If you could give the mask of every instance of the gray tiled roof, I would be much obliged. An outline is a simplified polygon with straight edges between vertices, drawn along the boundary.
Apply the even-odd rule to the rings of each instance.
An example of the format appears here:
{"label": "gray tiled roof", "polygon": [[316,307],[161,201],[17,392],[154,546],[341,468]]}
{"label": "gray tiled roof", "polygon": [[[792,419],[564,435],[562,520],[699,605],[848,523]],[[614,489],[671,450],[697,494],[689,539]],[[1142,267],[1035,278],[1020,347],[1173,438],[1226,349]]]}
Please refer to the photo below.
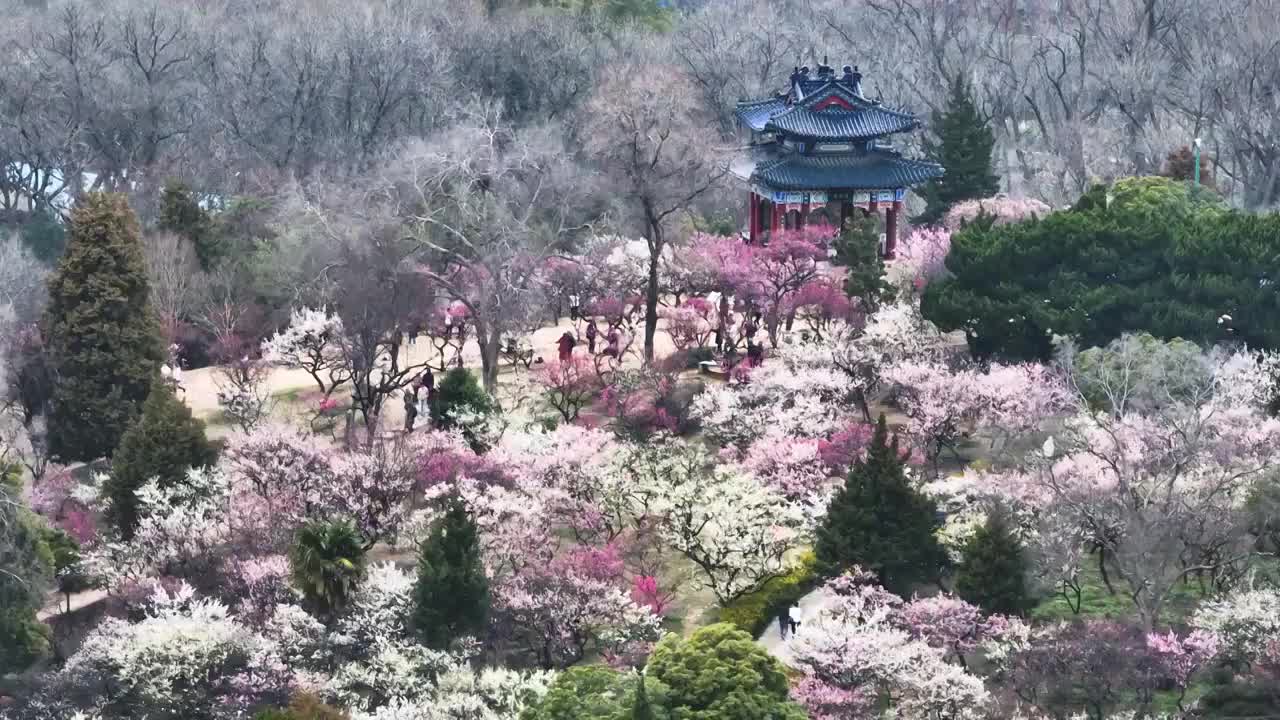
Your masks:
{"label": "gray tiled roof", "polygon": [[780,191],[819,190],[843,191],[902,188],[916,185],[943,174],[943,167],[931,162],[907,159],[892,151],[877,150],[864,153],[821,154],[805,155],[784,151],[771,159],[758,163],[750,179]]}
{"label": "gray tiled roof", "polygon": [[737,105],[736,114],[739,119],[754,131],[762,131],[771,117],[785,111],[788,107],[784,98],[775,97],[762,100],[741,102]]}
{"label": "gray tiled roof", "polygon": [[[855,95],[839,82],[832,81],[784,111],[773,115],[769,120],[765,129],[780,131],[789,135],[824,140],[857,139],[869,139],[900,132],[915,130],[921,125],[913,114],[887,108]],[[814,109],[817,105],[833,95],[844,101],[851,109],[832,105],[818,111]]]}

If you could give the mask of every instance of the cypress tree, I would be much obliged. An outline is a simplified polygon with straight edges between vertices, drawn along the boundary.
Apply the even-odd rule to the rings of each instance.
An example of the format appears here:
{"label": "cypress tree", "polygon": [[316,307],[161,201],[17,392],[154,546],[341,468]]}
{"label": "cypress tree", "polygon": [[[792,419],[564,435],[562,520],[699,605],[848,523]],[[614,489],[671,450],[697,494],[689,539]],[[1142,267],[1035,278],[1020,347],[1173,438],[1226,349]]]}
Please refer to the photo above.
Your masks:
{"label": "cypress tree", "polygon": [[1013,532],[1004,512],[993,510],[962,549],[962,559],[957,571],[955,586],[957,595],[989,612],[1010,615],[1023,615],[1032,605],[1026,581],[1027,563],[1021,544]]}
{"label": "cypress tree", "polygon": [[414,624],[424,644],[442,650],[457,636],[469,634],[478,635],[484,629],[489,607],[489,589],[481,559],[477,528],[460,499],[455,498],[450,501],[444,516],[434,527],[430,536],[420,551],[415,596]]}
{"label": "cypress tree", "polygon": [[934,535],[939,525],[935,503],[914,489],[906,476],[896,437],[890,442],[884,414],[879,418],[873,440],[865,458],[855,463],[844,486],[837,492],[817,533],[815,552],[819,570],[829,576],[836,575],[855,565],[877,573],[886,589],[905,596],[916,583],[935,581],[947,563],[947,556]]}
{"label": "cypress tree", "polygon": [[162,487],[184,482],[188,469],[213,465],[217,457],[216,448],[206,439],[203,422],[193,417],[189,408],[177,398],[169,386],[157,379],[145,403],[141,417],[126,431],[112,462],[111,475],[103,487],[110,500],[109,516],[125,540],[131,537],[139,521],[136,490],[151,479],[157,477]]}
{"label": "cypress tree", "polygon": [[886,279],[884,262],[880,252],[879,234],[880,230],[879,220],[874,215],[860,218],[850,218],[836,242],[836,254],[835,263],[846,268],[844,290],[849,297],[858,299],[866,312],[874,312],[883,302],[891,302],[895,294],[894,286]]}
{"label": "cypress tree", "polygon": [[71,216],[70,242],[50,280],[46,321],[49,355],[54,381],[48,420],[50,454],[65,462],[93,460],[112,455],[125,431],[137,417],[163,357],[157,320],[149,301],[149,291],[137,219],[122,194],[89,193],[77,205]]}
{"label": "cypress tree", "polygon": [[1000,190],[999,176],[994,173],[993,156],[995,138],[986,118],[978,110],[969,87],[962,79],[958,78],[952,83],[946,109],[933,112],[931,127],[932,137],[926,136],[923,141],[926,156],[943,166],[945,175],[927,182],[922,192],[926,202],[926,210],[912,221],[921,224],[936,224],[954,204],[965,200],[985,198],[996,194]]}
{"label": "cypress tree", "polygon": [[163,191],[158,224],[160,228],[174,233],[192,243],[202,268],[208,270],[216,264],[219,254],[212,220],[207,212],[201,207],[194,194],[185,184],[176,182],[166,185]]}

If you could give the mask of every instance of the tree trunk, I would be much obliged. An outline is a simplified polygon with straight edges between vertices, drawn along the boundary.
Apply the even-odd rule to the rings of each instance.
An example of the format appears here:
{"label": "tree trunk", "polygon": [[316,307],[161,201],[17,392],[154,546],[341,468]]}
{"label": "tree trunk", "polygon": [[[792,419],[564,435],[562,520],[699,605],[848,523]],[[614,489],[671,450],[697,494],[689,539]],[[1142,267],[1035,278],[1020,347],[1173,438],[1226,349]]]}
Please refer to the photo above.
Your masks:
{"label": "tree trunk", "polygon": [[477,325],[477,341],[480,346],[482,369],[482,379],[485,390],[492,396],[496,397],[496,393],[499,365],[500,343],[499,332],[495,329],[484,331]]}
{"label": "tree trunk", "polygon": [[657,310],[659,295],[659,266],[663,244],[662,232],[659,221],[646,209],[650,237],[649,242],[650,256],[648,277],[646,291],[645,333],[644,340],[644,361],[645,365],[651,365],[654,359],[655,351],[655,340],[658,317]]}

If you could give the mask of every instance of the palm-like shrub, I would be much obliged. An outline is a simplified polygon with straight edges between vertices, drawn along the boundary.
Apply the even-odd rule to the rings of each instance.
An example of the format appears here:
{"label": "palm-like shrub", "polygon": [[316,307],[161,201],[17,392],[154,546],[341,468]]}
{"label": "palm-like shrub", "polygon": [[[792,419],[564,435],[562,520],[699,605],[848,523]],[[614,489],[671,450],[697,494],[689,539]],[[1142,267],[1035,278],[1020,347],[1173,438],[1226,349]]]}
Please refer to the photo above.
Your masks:
{"label": "palm-like shrub", "polygon": [[354,526],[347,522],[312,522],[300,528],[290,553],[291,580],[317,614],[331,619],[344,608],[365,573],[366,561],[363,539]]}

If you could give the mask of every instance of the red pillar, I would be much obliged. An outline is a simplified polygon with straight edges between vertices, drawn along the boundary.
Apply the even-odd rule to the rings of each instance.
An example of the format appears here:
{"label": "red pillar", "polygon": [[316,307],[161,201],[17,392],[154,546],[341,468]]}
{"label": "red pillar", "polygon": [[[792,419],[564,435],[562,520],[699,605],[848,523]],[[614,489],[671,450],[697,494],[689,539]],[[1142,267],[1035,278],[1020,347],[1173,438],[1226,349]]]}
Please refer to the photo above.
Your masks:
{"label": "red pillar", "polygon": [[810,205],[807,200],[801,204],[799,216],[796,229],[799,230],[805,228],[807,221],[807,217],[810,211]]}
{"label": "red pillar", "polygon": [[752,191],[749,196],[749,242],[753,244],[757,243],[760,226],[760,206],[759,197]]}
{"label": "red pillar", "polygon": [[785,211],[785,205],[781,205],[776,202],[771,204],[771,217],[770,226],[771,234],[776,234],[779,230],[781,226],[782,216]]}
{"label": "red pillar", "polygon": [[902,202],[895,200],[887,211],[886,216],[886,233],[885,256],[888,259],[893,259],[895,255],[897,234],[897,219],[902,206]]}

